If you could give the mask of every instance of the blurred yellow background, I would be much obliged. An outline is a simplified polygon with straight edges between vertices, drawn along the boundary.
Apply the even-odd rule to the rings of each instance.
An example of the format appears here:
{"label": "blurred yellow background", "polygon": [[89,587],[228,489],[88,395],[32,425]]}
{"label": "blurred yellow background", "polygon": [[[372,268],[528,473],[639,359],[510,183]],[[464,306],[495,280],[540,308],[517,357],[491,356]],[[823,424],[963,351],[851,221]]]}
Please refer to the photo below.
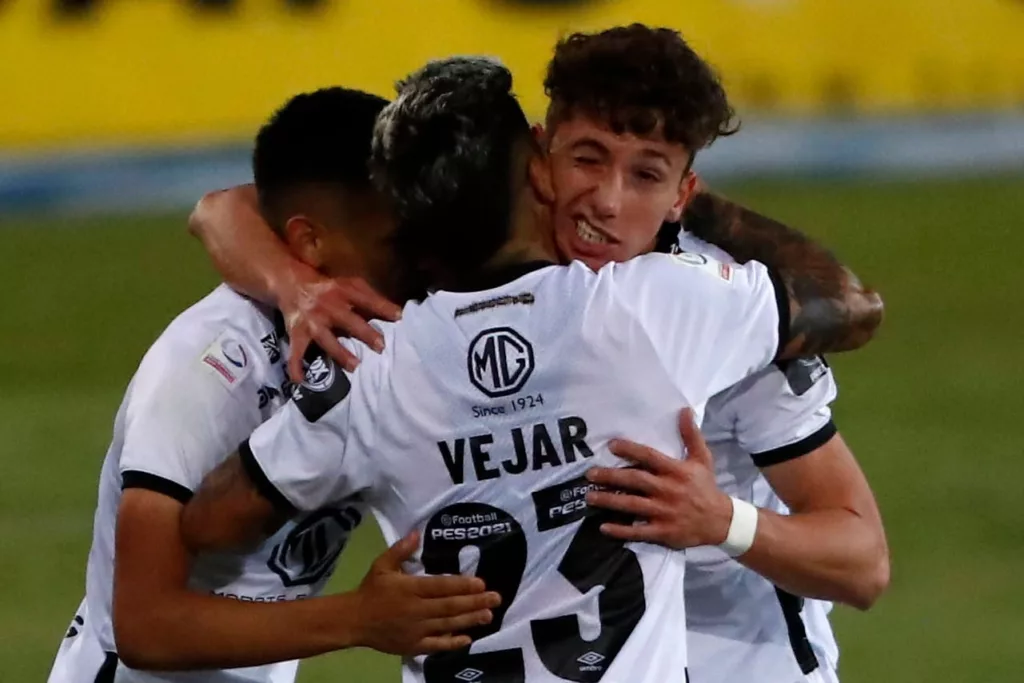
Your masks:
{"label": "blurred yellow background", "polygon": [[888,113],[1005,109],[1024,106],[1024,0],[1009,0],[619,0],[550,3],[485,0],[327,0],[304,11],[281,0],[239,0],[231,11],[200,10],[185,0],[105,0],[78,16],[60,17],[51,2],[40,0],[0,0],[0,80],[4,95],[0,113],[0,148],[38,148],[81,144],[202,142],[249,137],[267,113],[297,91],[340,83],[388,95],[393,80],[432,58],[459,52],[497,55],[513,68],[524,104],[533,115],[543,111],[542,74],[555,40],[564,32],[638,21],[675,27],[719,68],[741,110],[791,114]]}

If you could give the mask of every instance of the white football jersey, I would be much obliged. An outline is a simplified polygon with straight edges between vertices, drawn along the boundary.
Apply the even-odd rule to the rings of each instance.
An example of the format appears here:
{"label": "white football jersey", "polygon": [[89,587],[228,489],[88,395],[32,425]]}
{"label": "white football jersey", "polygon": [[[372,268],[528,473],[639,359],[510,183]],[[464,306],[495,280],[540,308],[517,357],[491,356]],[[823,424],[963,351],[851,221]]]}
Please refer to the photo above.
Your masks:
{"label": "white football jersey", "polygon": [[[777,588],[769,581],[712,546],[688,550],[685,584],[690,678],[701,683],[728,683],[757,680],[766,683],[793,683],[816,670],[833,681],[839,652],[828,618],[832,603],[799,598]],[[822,358],[778,362],[710,399],[701,430],[714,456],[717,483],[727,494],[785,515],[790,511],[771,489],[760,468],[798,458],[817,449],[836,434],[829,406],[838,393],[832,373]],[[734,262],[725,252],[684,232],[677,243],[682,251],[707,255],[725,262]]]}
{"label": "white football jersey", "polygon": [[430,574],[471,573],[504,597],[491,625],[471,631],[475,641],[468,651],[405,661],[404,680],[431,683],[473,683],[563,681],[634,683],[680,680],[685,667],[684,554],[648,544],[623,544],[600,534],[600,523],[622,517],[586,508],[586,470],[595,465],[622,466],[606,447],[609,440],[623,435],[682,458],[677,422],[679,409],[691,405],[699,418],[709,397],[770,363],[778,351],[780,321],[777,289],[762,264],[728,267],[706,256],[652,254],[593,273],[581,264],[538,267],[490,290],[471,293],[437,292],[420,305],[407,305],[401,323],[383,326],[387,348],[383,355],[362,352],[362,364],[351,377],[326,362],[313,369],[290,404],[255,432],[239,452],[268,492],[305,511],[359,492],[367,496],[389,544],[416,528],[424,539],[418,571]]}
{"label": "white football jersey", "polygon": [[[223,683],[289,683],[295,679],[296,661],[246,669],[162,674],[129,670],[117,661],[111,618],[112,584],[116,519],[123,486],[151,489],[186,503],[207,473],[286,401],[291,389],[283,365],[282,330],[276,327],[269,311],[222,285],[175,319],[146,354],[128,388],[114,423],[114,435],[101,471],[91,550],[87,567],[86,596],[55,661],[49,683],[192,681]],[[287,524],[251,554],[211,554],[198,557],[188,583],[193,590],[242,601],[261,602],[298,599],[319,593],[330,577],[337,558],[362,514],[357,506],[326,500],[324,505]]]}

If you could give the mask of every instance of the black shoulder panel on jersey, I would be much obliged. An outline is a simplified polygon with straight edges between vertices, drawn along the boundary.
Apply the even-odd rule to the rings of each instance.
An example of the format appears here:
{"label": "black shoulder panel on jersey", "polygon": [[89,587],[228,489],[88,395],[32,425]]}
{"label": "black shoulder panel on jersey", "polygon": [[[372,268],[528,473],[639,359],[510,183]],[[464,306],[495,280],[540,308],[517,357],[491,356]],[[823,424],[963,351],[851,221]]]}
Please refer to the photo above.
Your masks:
{"label": "black shoulder panel on jersey", "polygon": [[308,422],[315,422],[344,399],[351,389],[351,383],[345,372],[328,356],[317,349],[311,360],[304,361],[306,369],[304,382],[293,387],[292,399]]}
{"label": "black shoulder panel on jersey", "polygon": [[795,459],[812,452],[832,439],[839,432],[831,418],[826,424],[810,435],[794,443],[767,451],[751,454],[751,458],[756,466],[761,469]]}
{"label": "black shoulder panel on jersey", "polygon": [[678,249],[679,237],[682,227],[680,223],[674,223],[664,222],[656,237],[655,245],[653,251],[659,253],[675,253]]}
{"label": "black shoulder panel on jersey", "polygon": [[289,515],[294,515],[297,511],[295,507],[274,485],[268,478],[253,454],[247,438],[239,445],[238,452],[241,463],[246,473],[259,493],[270,502],[276,510]]}
{"label": "black shoulder panel on jersey", "polygon": [[178,483],[157,475],[146,472],[134,470],[128,470],[122,473],[122,490],[134,488],[143,489],[162,494],[174,499],[186,505],[191,499],[194,493],[190,489]]}
{"label": "black shoulder panel on jersey", "polygon": [[779,318],[778,325],[778,345],[775,354],[776,359],[782,353],[789,341],[791,316],[790,304],[788,292],[778,272],[774,269],[770,267],[766,267],[769,278],[773,286]]}
{"label": "black shoulder panel on jersey", "polygon": [[816,382],[827,374],[829,366],[823,355],[809,358],[799,358],[781,361],[777,361],[776,365],[785,376],[790,387],[795,395],[801,396],[813,387]]}

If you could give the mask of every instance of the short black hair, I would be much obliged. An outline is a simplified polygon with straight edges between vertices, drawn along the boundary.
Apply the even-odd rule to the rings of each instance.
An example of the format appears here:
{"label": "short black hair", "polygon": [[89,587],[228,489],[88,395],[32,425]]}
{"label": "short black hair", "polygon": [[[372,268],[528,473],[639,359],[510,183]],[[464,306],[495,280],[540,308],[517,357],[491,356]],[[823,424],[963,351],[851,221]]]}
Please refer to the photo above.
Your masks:
{"label": "short black hair", "polygon": [[685,41],[677,31],[635,23],[594,33],[574,33],[558,41],[544,81],[545,92],[550,99],[547,121],[550,127],[576,114],[586,114],[607,122],[615,132],[649,136],[660,124],[665,140],[683,145],[693,154],[712,143],[717,137],[731,135],[739,129],[734,110],[716,73]]}
{"label": "short black hair", "polygon": [[438,268],[449,274],[473,272],[493,256],[509,237],[512,201],[516,178],[512,177],[514,156],[522,143],[531,140],[530,125],[512,90],[512,73],[495,60],[478,57],[456,57],[432,62],[398,83],[396,99],[380,114],[374,136],[370,167],[375,183],[396,213],[395,253],[406,269]]}
{"label": "short black hair", "polygon": [[374,124],[379,113],[388,103],[386,99],[362,91],[338,87],[331,87],[295,96],[276,112],[257,134],[252,160],[254,179],[262,210],[272,226],[279,230],[281,226],[275,224],[283,219],[278,208],[283,195],[301,185],[312,184],[328,184],[359,192],[372,190],[368,167]]}

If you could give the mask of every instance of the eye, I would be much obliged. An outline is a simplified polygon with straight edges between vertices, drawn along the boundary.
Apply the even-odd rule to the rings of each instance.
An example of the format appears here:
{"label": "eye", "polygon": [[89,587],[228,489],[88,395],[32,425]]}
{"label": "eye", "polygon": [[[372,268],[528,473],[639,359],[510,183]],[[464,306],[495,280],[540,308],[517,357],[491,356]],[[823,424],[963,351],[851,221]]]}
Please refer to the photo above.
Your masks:
{"label": "eye", "polygon": [[638,169],[635,173],[636,177],[641,181],[645,183],[657,183],[661,182],[662,178],[661,174],[655,170],[647,169]]}
{"label": "eye", "polygon": [[601,162],[596,156],[588,155],[582,155],[578,154],[573,157],[574,162],[578,165],[585,166],[591,166],[596,165]]}

